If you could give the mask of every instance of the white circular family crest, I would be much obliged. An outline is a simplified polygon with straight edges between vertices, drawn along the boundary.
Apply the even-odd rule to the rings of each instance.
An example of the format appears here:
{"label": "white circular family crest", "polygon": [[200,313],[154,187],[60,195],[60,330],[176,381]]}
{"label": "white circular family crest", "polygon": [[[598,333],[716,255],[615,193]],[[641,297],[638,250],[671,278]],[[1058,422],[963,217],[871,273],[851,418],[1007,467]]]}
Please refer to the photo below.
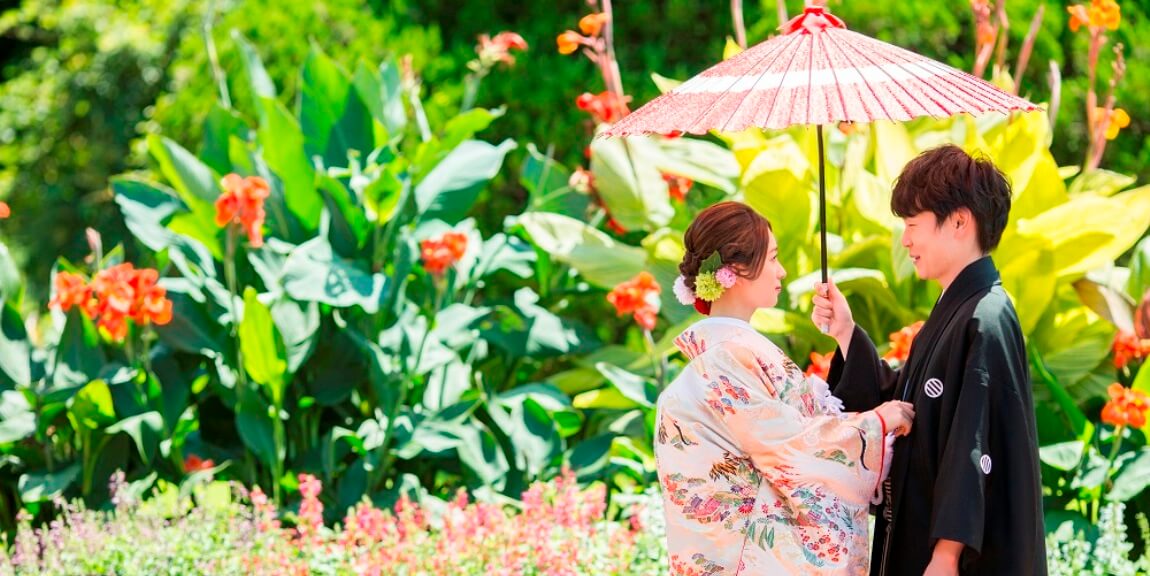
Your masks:
{"label": "white circular family crest", "polygon": [[991,471],[992,467],[992,460],[989,455],[983,454],[979,461],[980,467],[984,474],[988,475]]}
{"label": "white circular family crest", "polygon": [[925,393],[931,398],[938,398],[943,394],[944,388],[942,381],[936,378],[932,378],[927,380],[924,386]]}

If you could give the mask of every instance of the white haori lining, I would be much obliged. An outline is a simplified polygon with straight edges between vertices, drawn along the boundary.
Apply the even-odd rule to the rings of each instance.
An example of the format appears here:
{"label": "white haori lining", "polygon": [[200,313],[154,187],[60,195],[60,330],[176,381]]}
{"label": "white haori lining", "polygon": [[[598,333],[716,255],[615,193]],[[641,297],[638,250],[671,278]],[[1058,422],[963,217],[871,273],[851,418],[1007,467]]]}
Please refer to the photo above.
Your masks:
{"label": "white haori lining", "polygon": [[755,90],[792,89],[790,88],[866,84],[874,85],[890,82],[901,82],[914,79],[927,80],[950,74],[950,70],[938,68],[925,62],[892,63],[844,69],[802,70],[791,70],[784,72],[773,72],[755,76],[697,76],[680,85],[674,92],[680,94],[702,93],[745,92]]}

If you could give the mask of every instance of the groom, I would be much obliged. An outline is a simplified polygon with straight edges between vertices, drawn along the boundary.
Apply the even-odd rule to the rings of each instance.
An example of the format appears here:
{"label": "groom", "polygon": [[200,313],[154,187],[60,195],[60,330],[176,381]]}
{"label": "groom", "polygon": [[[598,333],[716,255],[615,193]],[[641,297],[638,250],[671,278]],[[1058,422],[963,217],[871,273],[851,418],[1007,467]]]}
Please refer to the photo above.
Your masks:
{"label": "groom", "polygon": [[849,411],[870,410],[889,399],[912,401],[916,414],[914,432],[896,440],[892,467],[876,526],[871,576],[974,575],[1046,575],[1041,487],[1035,420],[1024,341],[1017,316],[989,253],[997,246],[1008,219],[1011,200],[1010,184],[989,160],[972,158],[959,147],[948,145],[925,152],[907,165],[894,186],[891,210],[905,222],[902,238],[919,277],[939,282],[944,291],[914,342],[906,363],[896,371],[881,360],[870,337],[854,324],[848,302],[832,283],[817,286],[812,321],[826,327],[839,344],[828,379]]}

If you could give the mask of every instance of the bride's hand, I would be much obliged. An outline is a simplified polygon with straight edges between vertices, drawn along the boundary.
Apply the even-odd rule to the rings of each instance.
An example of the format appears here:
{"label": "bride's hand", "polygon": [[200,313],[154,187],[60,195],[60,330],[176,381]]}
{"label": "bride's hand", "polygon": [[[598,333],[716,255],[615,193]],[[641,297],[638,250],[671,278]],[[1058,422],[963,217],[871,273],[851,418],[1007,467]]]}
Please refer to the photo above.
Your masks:
{"label": "bride's hand", "polygon": [[889,401],[875,408],[875,412],[879,414],[885,423],[888,432],[892,432],[897,436],[904,436],[910,433],[912,427],[915,412],[912,404],[900,401]]}

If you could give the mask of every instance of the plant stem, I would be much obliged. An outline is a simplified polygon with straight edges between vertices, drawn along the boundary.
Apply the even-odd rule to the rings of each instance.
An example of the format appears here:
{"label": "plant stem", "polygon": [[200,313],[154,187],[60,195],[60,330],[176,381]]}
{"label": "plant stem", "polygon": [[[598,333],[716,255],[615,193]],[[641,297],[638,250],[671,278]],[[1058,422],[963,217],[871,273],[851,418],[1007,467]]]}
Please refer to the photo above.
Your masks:
{"label": "plant stem", "polygon": [[205,15],[202,29],[209,61],[211,65],[213,76],[216,81],[220,94],[220,98],[224,108],[228,109],[232,108],[225,75],[220,65],[212,33],[214,13],[215,13],[215,2],[213,0],[209,2],[207,11]]}
{"label": "plant stem", "polygon": [[225,277],[230,296],[231,312],[231,336],[235,345],[237,369],[240,384],[246,391],[247,381],[243,358],[242,348],[238,332],[240,319],[238,299],[235,261],[236,247],[236,229],[234,225],[229,225],[227,229],[226,251],[225,260]]}
{"label": "plant stem", "polygon": [[736,41],[741,48],[745,50],[747,47],[746,33],[743,15],[742,0],[731,0],[731,8]]}

